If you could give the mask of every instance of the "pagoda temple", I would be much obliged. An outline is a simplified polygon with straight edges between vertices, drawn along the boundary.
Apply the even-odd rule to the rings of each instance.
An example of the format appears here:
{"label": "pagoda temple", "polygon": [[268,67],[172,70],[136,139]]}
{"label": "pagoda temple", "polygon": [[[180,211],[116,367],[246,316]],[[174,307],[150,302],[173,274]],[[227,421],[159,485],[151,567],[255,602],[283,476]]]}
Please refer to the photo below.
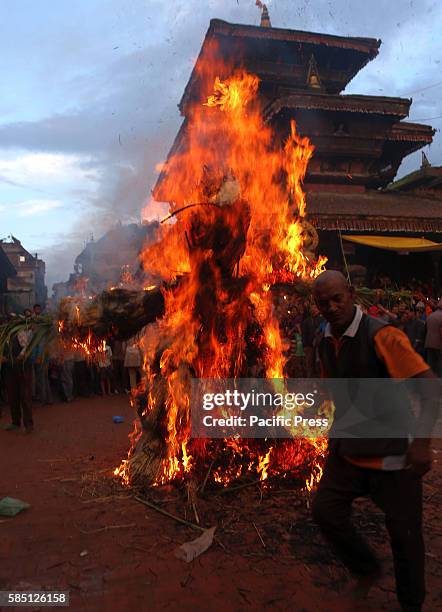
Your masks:
{"label": "pagoda temple", "polygon": [[[184,119],[168,157],[187,147],[188,114],[192,105],[206,100],[216,76],[224,78],[230,74],[219,74],[219,66],[225,66],[227,70],[242,68],[260,77],[259,94],[264,120],[273,127],[282,144],[289,135],[291,119],[295,119],[298,131],[309,138],[315,148],[304,183],[307,199],[307,217],[319,233],[319,251],[329,257],[331,265],[339,266],[346,253],[349,263],[370,266],[374,249],[363,241],[363,236],[426,237],[433,246],[424,255],[411,255],[410,272],[431,269],[437,285],[439,281],[439,247],[434,245],[442,229],[442,199],[433,195],[438,190],[421,188],[441,180],[440,169],[430,169],[429,165],[401,182],[392,183],[404,157],[431,143],[435,132],[431,126],[404,121],[409,113],[412,99],[364,95],[347,95],[343,92],[350,81],[368,62],[376,58],[382,41],[370,38],[345,37],[271,27],[268,14],[260,26],[233,24],[217,19],[211,21],[199,55],[178,107]],[[389,248],[375,255],[388,274],[397,270],[400,255],[414,250]],[[168,201],[161,174],[153,192],[155,200]],[[207,63],[213,65],[213,75],[207,75]],[[202,79],[200,67],[204,62],[205,72]],[[360,242],[345,240],[357,236]]]}

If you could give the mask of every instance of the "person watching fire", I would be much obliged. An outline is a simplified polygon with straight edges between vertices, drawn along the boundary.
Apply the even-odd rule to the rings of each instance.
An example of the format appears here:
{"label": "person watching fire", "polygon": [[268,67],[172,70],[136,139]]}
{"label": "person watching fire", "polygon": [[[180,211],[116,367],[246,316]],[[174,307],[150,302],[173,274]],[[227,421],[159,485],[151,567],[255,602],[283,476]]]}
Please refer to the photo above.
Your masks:
{"label": "person watching fire", "polygon": [[31,316],[32,312],[28,308],[24,310],[24,318],[27,324],[26,328],[19,331],[12,336],[10,344],[7,351],[7,356],[3,358],[7,367],[6,378],[7,395],[11,414],[11,424],[4,428],[8,431],[20,430],[22,422],[24,426],[27,434],[32,433],[34,429],[33,415],[32,410],[32,364],[31,355],[26,352],[33,336]]}
{"label": "person watching fire", "polygon": [[112,363],[112,351],[110,345],[104,340],[102,350],[98,351],[97,356],[97,362],[99,373],[99,377],[102,395],[107,396],[111,394]]}
{"label": "person watching fire", "polygon": [[[424,561],[425,557],[422,529],[422,476],[430,470],[432,462],[431,435],[439,409],[439,383],[436,376],[419,354],[415,352],[403,331],[383,321],[364,314],[354,303],[354,291],[340,272],[328,270],[317,277],[313,285],[313,295],[319,310],[328,323],[319,344],[319,357],[322,376],[326,378],[374,378],[415,379],[422,399],[427,401],[417,420],[417,434],[412,442],[406,439],[330,439],[328,456],[312,508],[313,516],[324,536],[344,564],[357,580],[349,593],[356,598],[366,596],[370,588],[381,575],[381,565],[365,541],[356,530],[351,521],[352,502],[357,498],[369,496],[384,513],[394,559],[397,597],[404,611],[420,611],[425,595]],[[398,442],[405,445],[400,452]]]}

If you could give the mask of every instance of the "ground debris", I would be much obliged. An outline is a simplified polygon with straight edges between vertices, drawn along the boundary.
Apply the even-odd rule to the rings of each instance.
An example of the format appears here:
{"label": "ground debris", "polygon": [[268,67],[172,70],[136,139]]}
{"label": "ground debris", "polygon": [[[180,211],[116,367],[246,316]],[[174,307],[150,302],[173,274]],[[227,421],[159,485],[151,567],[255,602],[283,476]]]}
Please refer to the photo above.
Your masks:
{"label": "ground debris", "polygon": [[180,545],[175,551],[175,556],[180,559],[188,563],[192,561],[207,550],[212,544],[216,527],[216,525],[204,531],[201,536],[193,540]]}

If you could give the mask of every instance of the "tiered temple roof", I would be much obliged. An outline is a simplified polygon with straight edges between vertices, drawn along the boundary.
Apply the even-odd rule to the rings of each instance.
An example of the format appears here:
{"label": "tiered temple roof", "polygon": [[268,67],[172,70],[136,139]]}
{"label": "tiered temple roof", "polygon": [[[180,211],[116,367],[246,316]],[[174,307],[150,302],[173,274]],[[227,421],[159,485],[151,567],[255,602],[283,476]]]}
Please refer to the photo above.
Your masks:
{"label": "tiered temple roof", "polygon": [[393,193],[381,192],[372,190],[364,193],[312,192],[308,194],[308,210],[309,220],[318,230],[335,230],[364,232],[368,231],[412,233],[437,233],[442,232],[442,203],[430,198],[423,198],[400,193]]}
{"label": "tiered temple roof", "polygon": [[442,200],[442,167],[434,167],[428,164],[423,164],[420,169],[413,172],[396,181],[387,187],[389,192],[404,192],[417,194],[431,198],[436,198]]}
{"label": "tiered temple roof", "polygon": [[336,94],[343,90],[355,75],[371,60],[377,55],[381,41],[369,38],[354,38],[277,28],[265,28],[254,26],[230,23],[217,19],[212,19],[196,63],[179,105],[181,111],[185,116],[188,103],[201,97],[199,70],[199,63],[210,54],[216,70],[216,59],[228,60],[228,68],[242,67],[259,76],[269,96],[286,95],[299,88],[305,88],[310,61],[313,55],[320,78],[320,88],[329,94]]}
{"label": "tiered temple roof", "polygon": [[[191,104],[203,103],[211,91],[215,77],[226,78],[236,68],[244,68],[260,77],[259,94],[265,120],[273,126],[282,144],[287,137],[291,118],[295,119],[300,133],[309,138],[315,147],[314,155],[309,164],[305,182],[309,217],[319,229],[339,229],[363,231],[442,232],[442,206],[427,197],[418,200],[394,190],[386,194],[382,192],[393,180],[404,157],[432,142],[434,131],[431,126],[403,121],[408,116],[412,100],[395,97],[359,95],[345,95],[341,93],[354,76],[377,55],[382,41],[370,38],[345,37],[277,28],[232,24],[216,19],[212,19],[198,58],[179,105],[184,120],[168,156],[186,149],[188,145],[188,128],[187,117]],[[155,199],[168,201],[167,193],[162,189],[163,175],[159,176],[154,192]]]}

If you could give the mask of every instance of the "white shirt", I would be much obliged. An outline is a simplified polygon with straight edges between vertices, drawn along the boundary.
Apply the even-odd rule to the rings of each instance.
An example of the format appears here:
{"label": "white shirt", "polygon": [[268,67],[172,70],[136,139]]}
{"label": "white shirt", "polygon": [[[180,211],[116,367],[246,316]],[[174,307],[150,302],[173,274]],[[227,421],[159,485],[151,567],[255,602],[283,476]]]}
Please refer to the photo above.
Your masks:
{"label": "white shirt", "polygon": [[[342,335],[343,336],[351,337],[355,337],[356,334],[359,328],[360,323],[362,319],[363,313],[359,306],[356,306],[356,311],[353,320]],[[324,334],[325,337],[332,337],[331,325],[328,322],[325,327]]]}

